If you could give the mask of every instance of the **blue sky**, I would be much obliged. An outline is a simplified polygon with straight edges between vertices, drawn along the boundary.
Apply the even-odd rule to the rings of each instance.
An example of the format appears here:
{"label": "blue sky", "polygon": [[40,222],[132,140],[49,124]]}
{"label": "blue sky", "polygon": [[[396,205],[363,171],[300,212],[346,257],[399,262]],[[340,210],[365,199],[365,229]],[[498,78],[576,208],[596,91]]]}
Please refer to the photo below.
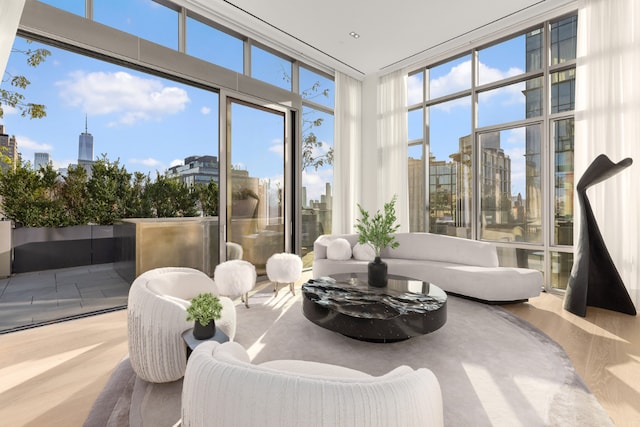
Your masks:
{"label": "blue sky", "polygon": [[[457,151],[460,138],[469,135],[471,131],[471,101],[470,96],[435,106],[430,109],[430,150],[437,160],[451,161],[449,156]],[[525,69],[525,38],[520,36],[479,52],[479,83],[485,84],[523,73]],[[525,98],[522,93],[525,87],[524,82],[481,94],[479,98],[478,113],[478,126],[483,127],[518,120],[525,119]],[[471,56],[465,56],[430,69],[430,97],[435,98],[469,89],[471,85]],[[512,195],[525,194],[524,128],[518,128],[501,132],[501,147],[512,160]],[[408,79],[408,104],[413,104],[422,101],[422,77],[413,75]],[[421,138],[423,125],[421,113],[417,112],[409,115],[409,139]]]}
{"label": "blue sky", "polygon": [[[47,118],[30,120],[5,107],[4,124],[8,133],[16,136],[23,159],[33,162],[34,152],[49,152],[56,167],[77,163],[79,134],[84,131],[85,114],[88,120],[88,130],[94,137],[94,158],[105,153],[110,160],[120,160],[129,172],[138,171],[154,175],[192,155],[218,155],[218,94],[192,87],[44,45],[53,53],[37,70],[26,66],[23,55],[12,54],[7,69],[8,73],[26,75],[33,82],[25,93],[29,100],[47,105]],[[275,181],[282,180],[283,145],[281,122],[249,112],[238,112],[234,116],[239,122],[234,128],[234,145],[241,148],[234,152],[232,161],[237,167],[249,170],[251,175]],[[175,13],[148,0],[115,1],[95,0],[94,16],[96,20],[173,48],[177,48],[177,21]],[[468,100],[453,102],[431,110],[431,149],[438,160],[448,160],[459,138],[470,133],[470,105]],[[481,52],[480,80],[487,82],[522,73],[524,69],[524,38],[520,37]],[[523,84],[483,95],[479,110],[480,126],[524,118]],[[431,70],[432,97],[467,89],[470,84],[470,57],[464,57]],[[222,36],[213,31],[202,37],[208,28],[188,25],[187,51],[200,56],[211,55],[232,69],[239,68],[237,49],[221,49],[212,54],[208,46]],[[523,137],[521,129],[504,133],[503,148],[512,158],[514,179],[513,195],[524,190],[524,181],[517,178],[523,176]],[[303,171],[303,185],[307,187],[308,199],[318,199],[324,192],[325,182],[332,182],[332,167]],[[282,79],[283,63],[255,51],[260,68],[253,71],[263,80],[285,87],[288,83]],[[321,156],[333,143],[333,120],[325,114],[325,125],[313,129],[319,139],[327,144],[316,153]],[[47,0],[47,2],[83,15],[84,1]],[[420,100],[421,82],[409,79],[409,103]],[[318,76],[301,71],[301,88],[310,87]],[[409,138],[421,134],[422,123],[410,119]],[[43,46],[37,43],[29,44],[17,37],[14,47],[21,50]],[[333,89],[329,98],[319,101],[333,107]]]}

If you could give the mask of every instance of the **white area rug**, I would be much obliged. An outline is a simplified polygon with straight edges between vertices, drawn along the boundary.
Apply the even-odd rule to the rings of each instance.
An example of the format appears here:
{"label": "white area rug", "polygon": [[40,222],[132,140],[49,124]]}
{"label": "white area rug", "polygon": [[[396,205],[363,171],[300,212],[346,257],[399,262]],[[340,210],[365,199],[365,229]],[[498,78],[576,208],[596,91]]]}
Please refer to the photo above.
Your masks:
{"label": "white area rug", "polygon": [[[256,363],[277,359],[300,359],[336,364],[378,375],[385,373],[399,365],[430,368],[439,379],[443,393],[445,426],[604,426],[613,425],[609,417],[581,380],[562,348],[540,331],[501,308],[454,297],[448,299],[448,322],[439,330],[427,335],[396,343],[382,344],[357,341],[324,329],[308,321],[302,314],[300,296],[292,297],[290,293],[281,291],[276,299],[269,293],[260,293],[250,297],[251,309],[238,304],[238,325],[236,341],[244,345]],[[86,425],[111,425],[121,425],[128,412],[130,425],[172,426],[179,420],[181,382],[157,385],[136,379],[133,388],[127,379],[134,375],[126,359],[114,374],[112,386],[108,384],[89,417]]]}

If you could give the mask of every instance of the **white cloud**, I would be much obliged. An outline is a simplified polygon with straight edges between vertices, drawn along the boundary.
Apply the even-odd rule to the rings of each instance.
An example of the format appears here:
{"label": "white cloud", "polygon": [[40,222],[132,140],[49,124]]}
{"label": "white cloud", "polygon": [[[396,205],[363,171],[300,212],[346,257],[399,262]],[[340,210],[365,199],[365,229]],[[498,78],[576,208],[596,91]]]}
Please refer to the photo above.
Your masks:
{"label": "white cloud", "polygon": [[162,165],[162,162],[158,160],[153,158],[139,159],[135,158],[131,158],[130,160],[129,158],[129,163],[136,164],[140,164],[144,165],[148,167],[154,167]]}
{"label": "white cloud", "polygon": [[206,106],[202,106],[204,107],[201,107],[200,112],[204,115],[209,115],[211,111],[211,108]]}
{"label": "white cloud", "polygon": [[175,159],[170,162],[170,167],[182,165],[184,165],[184,160],[182,159]]}
{"label": "white cloud", "polygon": [[326,190],[326,182],[333,183],[333,168],[328,169],[326,169],[315,171],[302,171],[302,186],[306,188],[307,198],[307,203],[311,200],[320,200],[321,196],[325,194]]}
{"label": "white cloud", "polygon": [[53,167],[55,170],[60,169],[64,169],[69,167],[69,165],[77,164],[77,160],[72,159],[62,160],[61,160],[51,159]]}
{"label": "white cloud", "polygon": [[49,152],[53,150],[53,146],[49,144],[45,143],[39,143],[33,140],[26,136],[22,135],[16,135],[16,140],[18,144],[18,150],[20,151],[24,149],[35,152]]}
{"label": "white cloud", "polygon": [[2,105],[3,115],[14,115],[19,113],[18,109],[14,107],[9,106],[9,105],[4,104]]}
{"label": "white cloud", "polygon": [[280,139],[275,139],[271,141],[271,144],[268,150],[273,153],[277,154],[280,158],[284,158],[284,145],[282,140]]}
{"label": "white cloud", "polygon": [[469,89],[471,85],[471,61],[469,60],[461,63],[451,68],[450,72],[447,74],[430,81],[430,98],[436,98],[443,95],[453,93],[462,90]]}
{"label": "white cloud", "polygon": [[480,61],[479,68],[479,81],[481,85],[487,83],[492,82],[520,74],[524,73],[524,70],[516,67],[512,67],[505,71],[490,67]]}
{"label": "white cloud", "polygon": [[160,80],[149,78],[141,78],[122,71],[114,73],[74,71],[69,74],[69,79],[56,82],[55,85],[60,88],[60,96],[70,106],[79,107],[90,115],[106,115],[113,114],[118,117],[111,122],[109,126],[131,125],[138,121],[145,120],[160,120],[165,116],[175,114],[185,109],[190,100],[186,91],[178,87],[164,86]]}
{"label": "white cloud", "polygon": [[408,77],[407,84],[408,91],[407,98],[407,104],[410,105],[417,103],[423,100],[423,74],[415,74]]}
{"label": "white cloud", "polygon": [[[431,81],[430,86],[431,98],[435,98],[445,95],[468,89],[470,88],[471,80],[471,61],[467,60],[451,68],[449,73]],[[524,83],[512,85],[488,92],[484,92],[479,95],[482,102],[487,102],[491,99],[501,95],[507,97],[501,98],[501,105],[511,105],[525,102],[525,98],[522,94],[524,87]],[[491,82],[507,78],[515,75],[522,74],[524,71],[516,67],[512,67],[505,71],[495,68],[490,67],[483,63],[479,63],[479,76],[480,84]],[[459,106],[470,106],[469,101],[466,96],[465,98],[460,99],[437,105],[435,108],[448,112],[453,108]]]}

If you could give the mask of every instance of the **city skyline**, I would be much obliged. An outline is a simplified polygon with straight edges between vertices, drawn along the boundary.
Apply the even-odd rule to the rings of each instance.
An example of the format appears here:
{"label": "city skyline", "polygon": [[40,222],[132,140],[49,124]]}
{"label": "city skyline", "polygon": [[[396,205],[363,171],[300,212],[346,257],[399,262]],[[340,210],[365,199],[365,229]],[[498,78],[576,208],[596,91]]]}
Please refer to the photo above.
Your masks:
{"label": "city skyline", "polygon": [[[25,39],[17,37],[13,49],[22,51],[42,47],[51,51],[52,55],[36,69],[27,67],[24,55],[17,53],[11,55],[6,71],[14,75],[27,75],[32,82],[26,92],[30,102],[44,103],[47,107],[46,118],[31,120],[21,117],[16,110],[4,105],[4,117],[0,121],[11,135],[15,135],[23,160],[33,160],[36,152],[50,152],[53,169],[64,169],[78,163],[78,137],[88,121],[88,130],[94,138],[94,160],[105,154],[109,160],[118,162],[130,172],[139,171],[154,179],[157,173],[163,174],[172,167],[183,163],[186,156],[218,155],[218,112],[219,97],[217,93],[186,85],[35,42],[28,45]],[[255,149],[245,149],[232,160],[235,168],[241,169],[250,166],[254,175],[282,182],[282,173],[274,172],[272,165],[282,164],[284,154],[282,137],[274,136],[282,133],[282,129],[267,123],[259,127],[246,126],[236,131],[236,137],[250,146],[251,140],[260,141],[268,157],[253,158]],[[302,179],[312,198],[319,199],[324,190],[325,181],[332,182],[332,166],[324,166],[315,171],[304,171]],[[313,130],[320,141],[324,143],[323,152],[333,145],[332,117],[325,120],[326,126],[316,126]],[[301,84],[313,86],[308,75]]]}

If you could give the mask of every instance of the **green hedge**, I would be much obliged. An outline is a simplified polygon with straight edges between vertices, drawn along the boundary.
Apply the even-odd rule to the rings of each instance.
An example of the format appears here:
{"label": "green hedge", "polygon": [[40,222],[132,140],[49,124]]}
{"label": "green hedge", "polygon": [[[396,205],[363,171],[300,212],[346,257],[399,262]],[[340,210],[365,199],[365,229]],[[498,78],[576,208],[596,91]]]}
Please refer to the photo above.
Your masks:
{"label": "green hedge", "polygon": [[218,205],[218,187],[212,180],[208,185],[189,188],[175,179],[158,174],[153,182],[148,176],[136,171],[133,175],[117,162],[111,162],[104,157],[93,164],[92,174],[90,178],[83,167],[69,167],[67,175],[63,177],[49,165],[37,171],[33,170],[28,163],[17,165],[16,170],[9,170],[0,174],[0,193],[2,200],[0,207],[5,217],[27,227],[55,227],[90,224],[110,225],[122,218],[188,217],[203,215],[217,215]]}

